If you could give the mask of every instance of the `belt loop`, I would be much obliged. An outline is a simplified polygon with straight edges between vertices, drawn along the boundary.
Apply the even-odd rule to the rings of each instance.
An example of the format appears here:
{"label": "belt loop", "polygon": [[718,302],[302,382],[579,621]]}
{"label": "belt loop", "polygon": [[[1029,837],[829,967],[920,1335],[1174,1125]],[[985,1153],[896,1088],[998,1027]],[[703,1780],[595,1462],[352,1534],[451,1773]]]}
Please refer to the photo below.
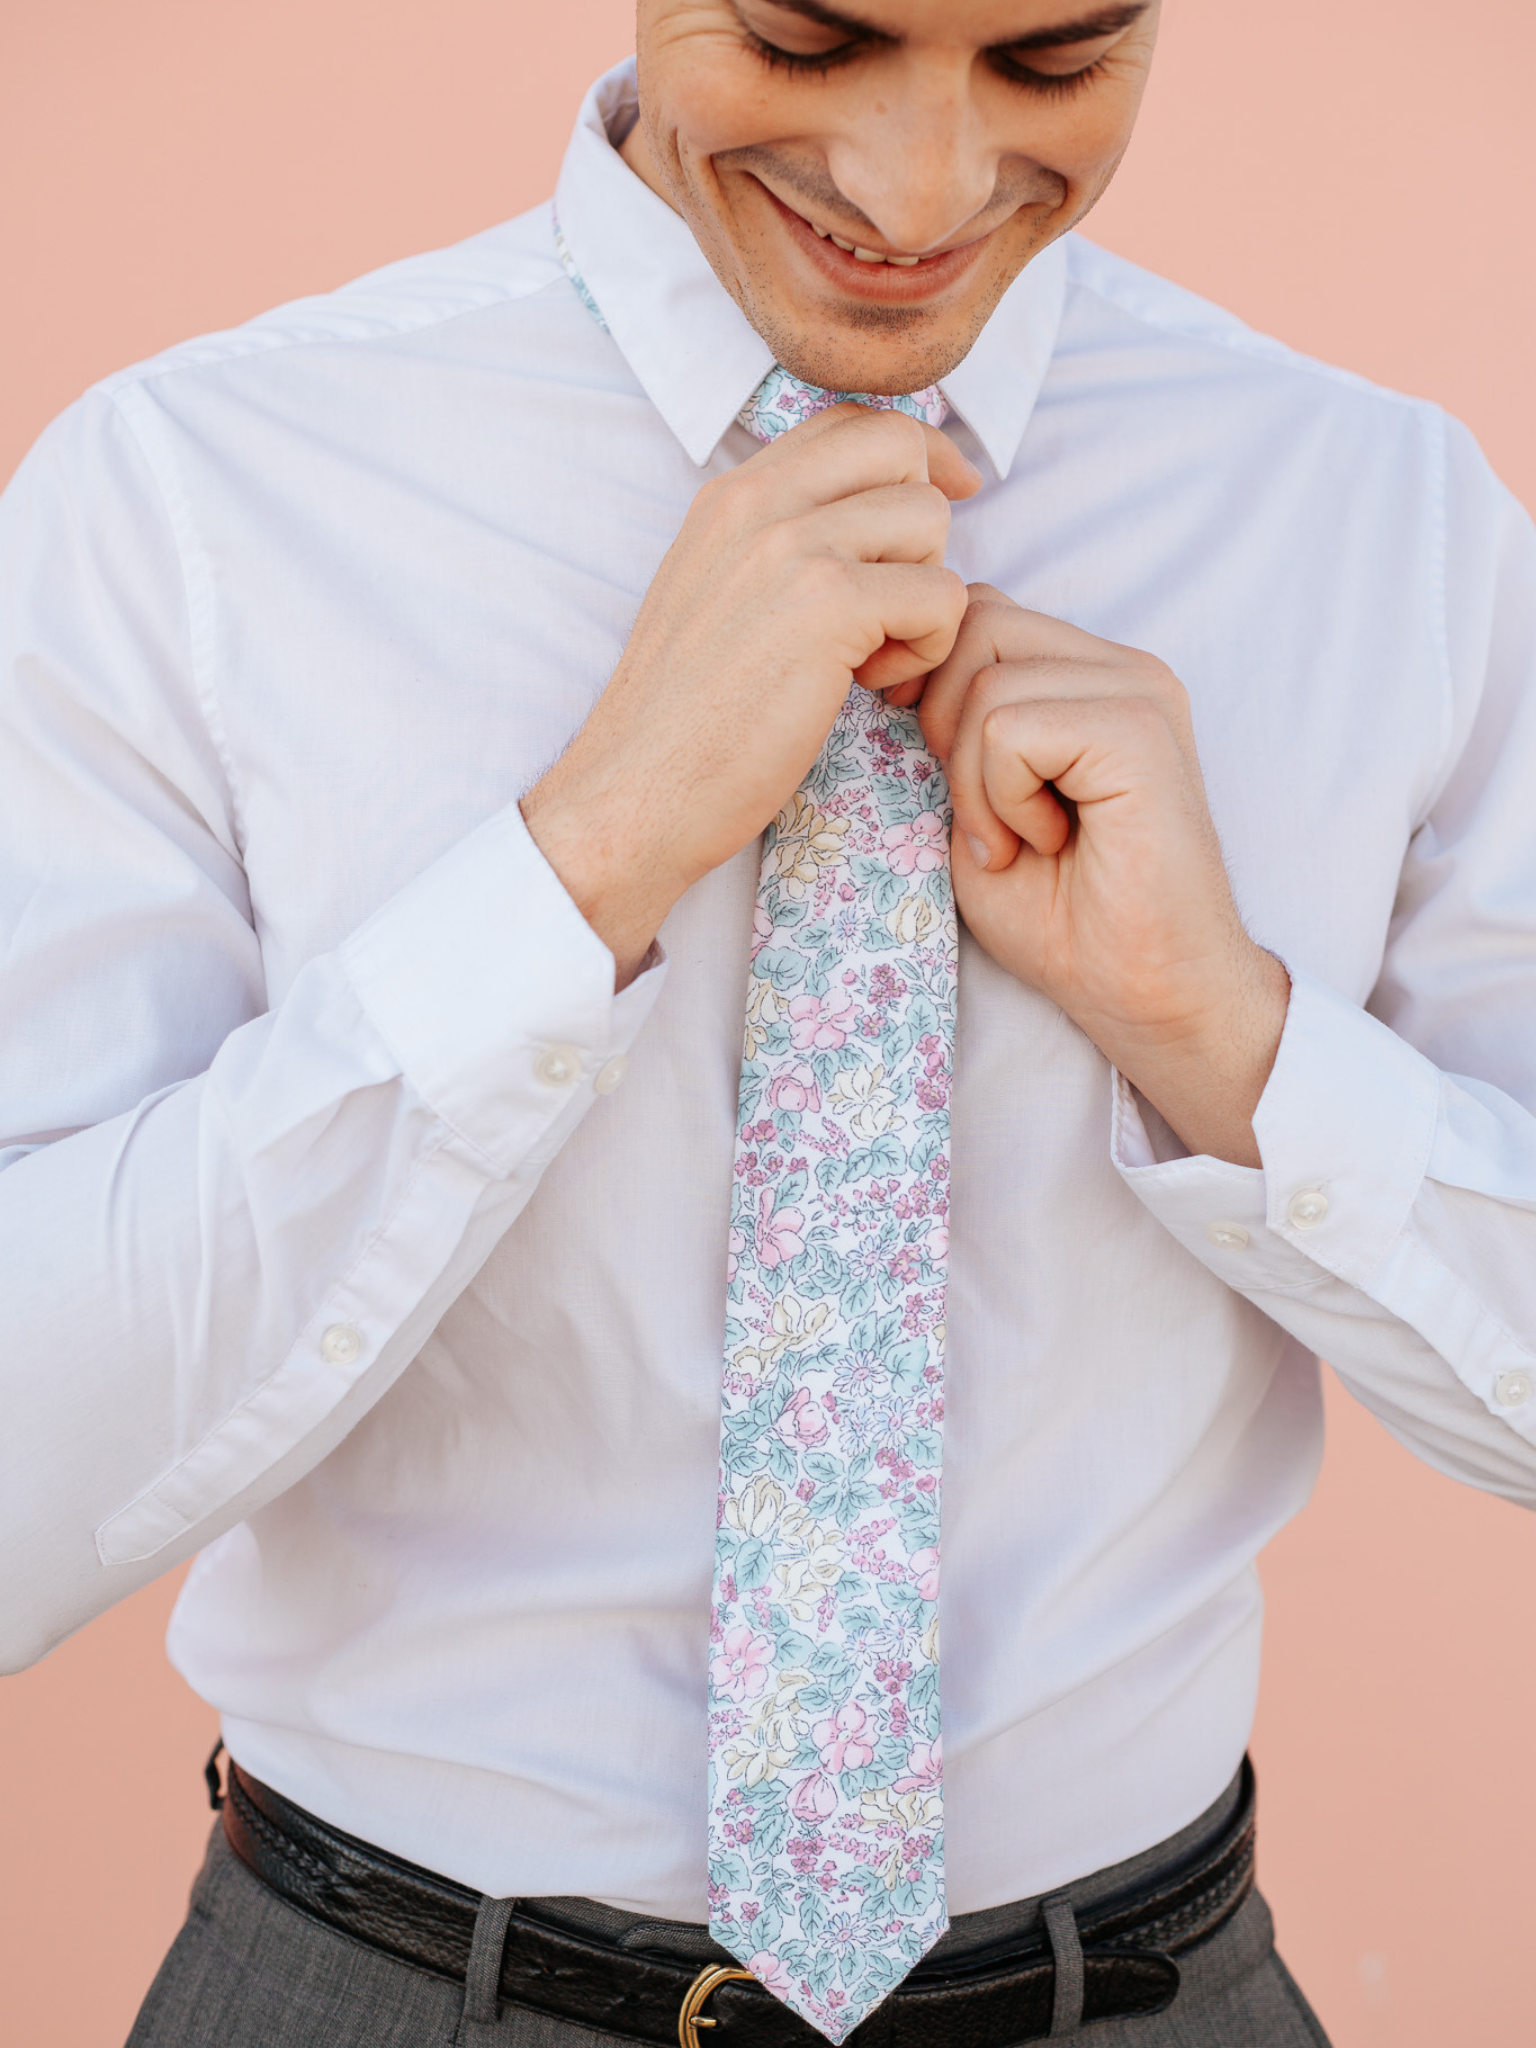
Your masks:
{"label": "belt loop", "polygon": [[498,1899],[483,1895],[476,1916],[466,1974],[462,2020],[457,2039],[461,2044],[474,2040],[472,2029],[495,2026],[499,2017],[498,1996],[507,1931],[515,1901],[509,1898]]}
{"label": "belt loop", "polygon": [[216,1812],[224,1807],[225,1795],[220,1786],[218,1759],[225,1746],[221,1735],[208,1758],[203,1773],[207,1787],[210,1807]]}
{"label": "belt loop", "polygon": [[1084,2002],[1084,1968],[1082,1951],[1072,1903],[1066,1891],[1042,1898],[1040,1906],[1054,1960],[1054,1986],[1051,2037],[1072,2035],[1081,2027]]}

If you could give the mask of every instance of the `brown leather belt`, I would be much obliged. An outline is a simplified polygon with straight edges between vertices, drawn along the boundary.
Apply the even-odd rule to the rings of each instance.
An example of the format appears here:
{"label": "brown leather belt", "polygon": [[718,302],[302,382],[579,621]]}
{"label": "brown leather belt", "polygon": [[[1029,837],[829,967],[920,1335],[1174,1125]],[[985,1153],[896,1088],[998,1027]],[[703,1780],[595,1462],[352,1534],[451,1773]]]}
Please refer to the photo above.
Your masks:
{"label": "brown leather belt", "polygon": [[[540,1918],[536,1902],[518,1901],[508,1921],[499,1982],[500,1999],[631,2041],[663,2045],[697,2042],[695,2024],[712,2024],[712,2048],[824,2048],[823,2037],[754,1982],[656,1954],[623,1949]],[[334,1829],[231,1765],[222,1821],[231,1846],[244,1863],[283,1899],[333,1929],[436,1976],[465,1981],[480,1901],[475,1893]],[[1083,1910],[1077,1918],[1082,1974],[1081,2023],[1162,2012],[1179,1990],[1178,1955],[1209,1939],[1234,1915],[1253,1887],[1255,1781],[1245,1760],[1240,1798],[1227,1829],[1190,1863],[1159,1875],[1143,1889]],[[847,2048],[1007,2048],[1051,2033],[1057,1967],[1045,1930],[1036,1937],[939,1961],[929,1957],[848,2037]]]}

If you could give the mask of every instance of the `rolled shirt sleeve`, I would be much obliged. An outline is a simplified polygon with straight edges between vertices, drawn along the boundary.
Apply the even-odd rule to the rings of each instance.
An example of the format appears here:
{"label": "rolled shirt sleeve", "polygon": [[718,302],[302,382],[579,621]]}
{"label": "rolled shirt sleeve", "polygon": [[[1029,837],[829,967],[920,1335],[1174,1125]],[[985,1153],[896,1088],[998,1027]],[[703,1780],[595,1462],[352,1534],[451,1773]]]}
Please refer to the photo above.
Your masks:
{"label": "rolled shirt sleeve", "polygon": [[0,696],[0,1163],[0,1379],[7,1421],[0,1453],[0,1528],[8,1560],[0,1652],[14,1669],[271,1498],[318,1462],[398,1376],[527,1201],[546,1164],[618,1074],[666,971],[656,963],[616,998],[611,960],[508,805],[437,859],[334,949],[310,960],[270,1011],[222,763],[197,690],[195,634],[170,523],[129,428],[107,400],[93,399],[49,432],[0,504],[4,637]]}

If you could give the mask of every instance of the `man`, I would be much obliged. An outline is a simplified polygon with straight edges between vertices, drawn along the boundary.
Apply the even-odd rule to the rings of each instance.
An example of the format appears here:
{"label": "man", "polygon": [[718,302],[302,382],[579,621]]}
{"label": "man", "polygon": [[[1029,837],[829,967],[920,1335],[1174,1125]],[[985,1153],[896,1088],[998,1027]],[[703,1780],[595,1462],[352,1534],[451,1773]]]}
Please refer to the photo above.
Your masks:
{"label": "man", "polygon": [[581,114],[552,209],[112,379],[46,434],[5,500],[3,1088],[8,1658],[17,1665],[193,1551],[171,1653],[225,1720],[228,1800],[192,1910],[132,2036],[147,2044],[659,2041],[1009,2043],[1084,2030],[1131,2047],[1320,2041],[1251,1889],[1251,1783],[1241,1766],[1258,1666],[1257,1551],[1305,1499],[1320,1447],[1315,1353],[1431,1464],[1516,1500],[1536,1494],[1536,869],[1521,796],[1536,760],[1536,551],[1525,519],[1440,414],[1303,360],[1068,235],[1114,172],[1152,52],[1156,6],[1000,0],[645,0],[638,65],[601,81]]}

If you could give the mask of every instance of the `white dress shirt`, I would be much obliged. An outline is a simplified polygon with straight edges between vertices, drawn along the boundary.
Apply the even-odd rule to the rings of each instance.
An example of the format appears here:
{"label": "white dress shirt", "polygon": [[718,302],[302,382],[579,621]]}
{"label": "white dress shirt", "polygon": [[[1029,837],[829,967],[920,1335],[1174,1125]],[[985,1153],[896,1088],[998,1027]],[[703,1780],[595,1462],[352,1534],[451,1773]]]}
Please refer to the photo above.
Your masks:
{"label": "white dress shirt", "polygon": [[[757,848],[694,887],[665,924],[664,961],[615,999],[610,959],[528,837],[515,803],[587,716],[695,490],[755,451],[733,417],[771,360],[677,218],[614,153],[634,92],[626,67],[588,98],[559,181],[558,218],[611,331],[586,312],[555,254],[549,208],[109,379],[46,432],[0,506],[0,1494],[4,1657],[15,1667],[193,1551],[171,1650],[249,1770],[337,1825],[492,1894],[585,1893],[645,1912],[704,1920],[704,1700],[732,1139]],[[1261,1644],[1257,1552],[1306,1499],[1321,1451],[1317,1355],[1434,1467],[1526,1503],[1536,1488],[1536,546],[1527,520],[1443,414],[1292,354],[1213,308],[1074,237],[1029,265],[944,389],[986,488],[955,511],[950,562],[1029,605],[1163,656],[1189,687],[1211,804],[1244,916],[1295,975],[1286,1035],[1256,1118],[1262,1171],[1186,1154],[1066,1017],[963,940],[953,1125],[943,1656],[950,1906],[960,1912],[1046,1889],[1159,1841],[1219,1794],[1247,1740]]]}

